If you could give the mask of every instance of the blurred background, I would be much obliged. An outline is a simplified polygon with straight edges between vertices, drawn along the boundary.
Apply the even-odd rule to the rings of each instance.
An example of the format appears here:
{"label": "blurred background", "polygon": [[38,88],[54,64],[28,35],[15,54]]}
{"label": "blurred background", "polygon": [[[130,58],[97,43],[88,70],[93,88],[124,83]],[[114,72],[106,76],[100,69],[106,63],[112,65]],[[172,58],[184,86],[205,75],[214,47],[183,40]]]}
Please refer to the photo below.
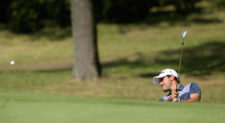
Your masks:
{"label": "blurred background", "polygon": [[[225,88],[225,30],[225,0],[118,0],[94,0],[93,4],[94,6],[93,12],[95,17],[97,29],[98,49],[99,59],[102,66],[102,76],[95,82],[74,82],[72,78],[73,54],[73,45],[71,21],[71,0],[33,0],[29,1],[19,0],[0,0],[0,7],[0,93],[24,93],[66,95],[92,97],[141,99],[152,100],[157,100],[166,94],[160,88],[152,83],[152,77],[156,75],[162,70],[166,68],[172,68],[177,70],[179,62],[179,58],[182,38],[180,33],[184,30],[188,31],[185,41],[183,58],[181,70],[181,84],[187,84],[194,81],[199,84],[202,90],[202,102],[225,102],[224,88]],[[15,65],[10,65],[11,60],[15,61]]]}

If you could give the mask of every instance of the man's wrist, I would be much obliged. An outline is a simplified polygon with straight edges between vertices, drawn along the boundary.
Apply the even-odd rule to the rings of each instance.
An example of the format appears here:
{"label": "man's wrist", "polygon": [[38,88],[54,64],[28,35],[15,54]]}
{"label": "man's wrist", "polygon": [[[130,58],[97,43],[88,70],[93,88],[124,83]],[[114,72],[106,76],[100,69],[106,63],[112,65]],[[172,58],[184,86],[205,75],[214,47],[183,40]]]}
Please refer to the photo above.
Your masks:
{"label": "man's wrist", "polygon": [[167,102],[172,102],[173,100],[174,99],[170,96],[166,101]]}

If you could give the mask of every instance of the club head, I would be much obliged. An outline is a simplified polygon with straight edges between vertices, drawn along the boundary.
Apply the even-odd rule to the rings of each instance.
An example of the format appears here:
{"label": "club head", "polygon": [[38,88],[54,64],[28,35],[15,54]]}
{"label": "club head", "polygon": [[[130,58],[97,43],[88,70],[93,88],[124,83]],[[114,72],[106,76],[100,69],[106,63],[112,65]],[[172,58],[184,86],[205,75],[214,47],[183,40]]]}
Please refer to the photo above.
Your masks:
{"label": "club head", "polygon": [[183,31],[182,32],[182,38],[184,39],[187,33],[187,31],[185,30]]}

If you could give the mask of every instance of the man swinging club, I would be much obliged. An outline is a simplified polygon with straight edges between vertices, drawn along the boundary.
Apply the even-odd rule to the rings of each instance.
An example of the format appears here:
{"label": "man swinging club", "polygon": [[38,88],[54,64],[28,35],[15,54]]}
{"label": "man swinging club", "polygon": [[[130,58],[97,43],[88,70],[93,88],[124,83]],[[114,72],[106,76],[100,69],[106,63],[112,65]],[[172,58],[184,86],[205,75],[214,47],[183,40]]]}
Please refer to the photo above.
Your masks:
{"label": "man swinging club", "polygon": [[166,69],[162,71],[161,72],[158,76],[153,77],[153,81],[155,84],[159,84],[162,88],[164,92],[170,91],[168,95],[161,98],[160,101],[164,101],[183,102],[195,102],[200,101],[201,97],[201,90],[199,86],[195,83],[193,82],[185,86],[181,85],[179,80],[180,70],[182,57],[183,51],[184,39],[185,35],[186,37],[187,31],[183,31],[182,34],[182,38],[183,38],[182,42],[182,46],[180,58],[179,63],[179,71],[178,69],[179,75],[175,70],[171,69]]}
{"label": "man swinging club", "polygon": [[[166,96],[162,97],[159,101],[163,101],[170,102],[170,101],[177,102],[196,102],[200,101],[201,97],[201,90],[197,83],[195,83],[193,82],[185,86],[182,85],[178,79],[178,74],[175,70],[171,69],[166,69],[162,71],[161,72],[158,76],[153,77],[153,81],[155,84],[159,84],[164,92],[168,92],[170,93]],[[177,86],[177,90],[176,88]]]}

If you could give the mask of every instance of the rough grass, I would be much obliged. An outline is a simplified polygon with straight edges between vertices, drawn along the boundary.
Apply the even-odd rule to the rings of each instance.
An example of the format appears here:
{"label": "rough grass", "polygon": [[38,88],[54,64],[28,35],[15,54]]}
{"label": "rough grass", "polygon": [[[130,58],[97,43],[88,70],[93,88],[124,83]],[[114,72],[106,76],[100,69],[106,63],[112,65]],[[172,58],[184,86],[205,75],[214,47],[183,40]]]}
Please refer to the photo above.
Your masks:
{"label": "rough grass", "polygon": [[[1,54],[0,61],[0,90],[4,92],[48,93],[50,94],[65,95],[95,97],[134,98],[152,100],[156,100],[165,95],[160,88],[152,83],[152,77],[157,74],[164,68],[172,68],[177,69],[181,43],[181,31],[185,29],[188,33],[185,42],[181,79],[183,84],[194,81],[198,83],[202,89],[202,102],[225,102],[224,91],[225,85],[224,81],[225,77],[224,75],[225,63],[224,55],[225,43],[225,12],[216,12],[212,13],[194,14],[185,17],[184,20],[175,21],[167,20],[160,20],[156,23],[152,25],[147,23],[118,25],[120,24],[98,24],[99,51],[101,63],[103,64],[103,77],[97,82],[80,82],[74,83],[71,81],[72,51],[72,41],[70,33],[70,29],[47,29],[35,34],[31,35],[14,34],[4,29],[0,29],[0,50]],[[8,65],[12,59],[17,63],[13,66]]]}

